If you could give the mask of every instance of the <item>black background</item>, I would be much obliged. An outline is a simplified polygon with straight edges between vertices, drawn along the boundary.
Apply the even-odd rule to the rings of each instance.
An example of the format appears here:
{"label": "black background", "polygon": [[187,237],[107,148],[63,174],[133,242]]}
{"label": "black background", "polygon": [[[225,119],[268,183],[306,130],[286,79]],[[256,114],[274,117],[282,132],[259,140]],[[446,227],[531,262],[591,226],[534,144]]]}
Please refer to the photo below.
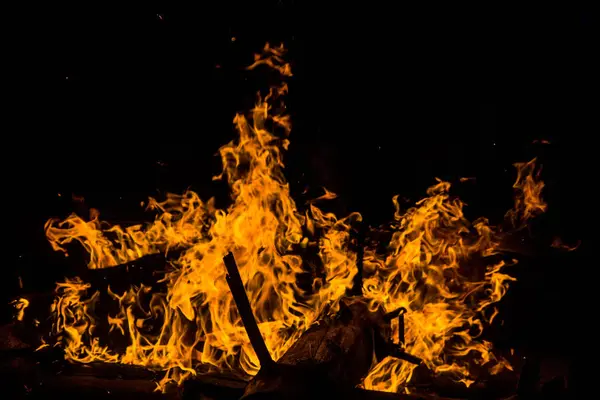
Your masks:
{"label": "black background", "polygon": [[[414,202],[437,177],[454,181],[463,176],[477,177],[477,182],[460,185],[455,191],[467,201],[469,217],[485,215],[497,221],[510,206],[515,172],[510,164],[537,156],[544,167],[542,176],[550,210],[533,224],[531,246],[538,253],[529,256],[513,271],[519,279],[503,303],[504,327],[496,327],[507,343],[533,351],[567,356],[588,329],[584,314],[592,305],[595,265],[584,256],[590,245],[585,232],[592,229],[595,204],[591,166],[595,153],[597,107],[592,38],[596,23],[585,8],[549,6],[478,10],[422,9],[366,3],[325,5],[311,2],[267,1],[241,3],[223,2],[191,10],[58,9],[14,12],[3,16],[9,31],[3,56],[5,97],[3,147],[6,248],[3,265],[6,302],[17,293],[17,277],[22,276],[27,291],[45,289],[84,259],[68,260],[52,252],[43,235],[43,224],[49,217],[64,217],[73,210],[85,214],[90,206],[99,209],[103,219],[126,224],[148,217],[139,208],[139,201],[192,187],[205,199],[223,190],[210,177],[219,172],[218,147],[234,138],[232,116],[254,104],[255,91],[264,84],[260,74],[242,70],[266,41],[286,44],[294,73],[288,104],[294,123],[286,172],[300,207],[304,188],[325,186],[341,196],[336,205],[339,212],[361,211],[372,224],[383,223],[393,215],[391,196],[398,193]],[[568,254],[548,247],[555,235],[570,244],[582,239],[580,250]],[[84,204],[72,201],[72,194],[86,198]],[[549,140],[550,145],[533,144],[536,139]]]}

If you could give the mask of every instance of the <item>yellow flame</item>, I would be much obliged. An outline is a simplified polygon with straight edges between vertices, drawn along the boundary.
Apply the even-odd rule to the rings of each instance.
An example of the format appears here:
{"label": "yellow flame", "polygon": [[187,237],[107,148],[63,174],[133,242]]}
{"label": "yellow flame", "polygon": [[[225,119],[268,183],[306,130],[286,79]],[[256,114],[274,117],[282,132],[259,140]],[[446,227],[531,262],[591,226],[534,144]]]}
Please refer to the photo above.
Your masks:
{"label": "yellow flame", "polygon": [[[500,300],[506,291],[508,281],[515,279],[501,272],[505,264],[503,260],[485,267],[485,274],[472,262],[475,257],[489,257],[495,254],[500,243],[499,236],[484,218],[471,223],[466,220],[462,212],[463,202],[449,196],[450,183],[440,181],[428,190],[428,197],[418,202],[416,206],[402,213],[396,196],[393,201],[396,207],[394,231],[388,254],[378,254],[374,251],[366,251],[365,270],[370,276],[364,279],[364,296],[371,300],[373,309],[383,305],[387,312],[403,306],[407,309],[405,327],[406,346],[411,353],[421,358],[429,369],[436,372],[452,373],[457,376],[457,380],[468,384],[469,368],[459,359],[471,352],[478,353],[478,357],[485,362],[495,360],[489,343],[476,341],[484,326],[483,312],[488,306]],[[387,358],[374,368],[364,381],[365,388],[386,391],[397,391],[402,384],[410,380],[415,366],[393,358]],[[453,362],[448,361],[449,357],[455,358]]]}
{"label": "yellow flame", "polygon": [[43,338],[42,340],[42,344],[35,349],[34,351],[36,352],[48,347],[50,347],[50,345],[44,342]]}
{"label": "yellow flame", "polygon": [[164,202],[159,202],[154,199],[149,199],[148,209],[159,211],[158,218],[148,227],[137,225],[127,227],[113,226],[99,220],[99,213],[92,209],[90,221],[86,221],[74,213],[63,221],[50,220],[45,224],[46,235],[54,250],[61,251],[68,254],[64,246],[74,241],[78,241],[90,255],[89,268],[93,269],[110,267],[129,262],[148,254],[163,252],[167,252],[173,248],[190,246],[205,237],[205,232],[208,226],[208,218],[212,202],[205,204],[196,193],[189,191],[181,195],[169,194]]}
{"label": "yellow flame", "polygon": [[508,212],[506,216],[511,220],[514,226],[522,224],[538,214],[546,211],[547,205],[541,197],[541,193],[545,185],[543,181],[539,180],[541,172],[541,168],[536,168],[536,157],[529,162],[513,164],[517,169],[517,179],[513,186],[515,190],[515,204],[513,209]]}
{"label": "yellow flame", "polygon": [[[128,336],[130,344],[123,353],[117,353],[105,346],[94,336],[95,318],[92,311],[100,293],[87,297],[89,285],[79,281],[60,283],[57,290],[59,296],[54,307],[56,333],[65,332],[67,358],[80,362],[98,360],[158,367],[169,370],[164,381],[180,381],[194,372],[192,362],[197,361],[218,367],[241,369],[250,375],[256,373],[259,366],[227,287],[222,258],[230,249],[234,253],[261,331],[274,358],[279,358],[327,305],[335,309],[335,302],[351,285],[356,270],[355,255],[347,251],[349,223],[361,217],[356,213],[342,220],[313,206],[304,215],[298,212],[282,172],[282,152],[288,145],[287,136],[291,128],[289,118],[282,114],[271,114],[272,108],[278,107],[288,88],[284,83],[259,100],[249,116],[237,115],[233,121],[240,137],[219,149],[224,170],[216,179],[226,179],[232,190],[232,204],[226,211],[215,208],[212,199],[205,203],[192,191],[181,196],[171,195],[162,203],[150,198],[149,207],[159,214],[149,227],[136,226],[125,228],[101,223],[96,212],[88,222],[73,214],[63,222],[49,221],[46,226],[47,237],[55,249],[66,252],[65,245],[73,241],[79,241],[90,254],[89,268],[104,268],[131,261],[149,253],[165,252],[173,248],[185,248],[174,269],[165,279],[169,287],[166,295],[154,293],[146,318],[161,321],[163,327],[155,335],[146,332],[136,313],[142,312],[141,294],[149,292],[150,288],[132,288],[124,294],[107,293],[119,304],[120,313],[107,317],[111,332]],[[324,264],[324,276],[313,282],[313,288],[299,288],[296,275],[306,273],[299,249],[320,254]],[[267,46],[249,69],[263,64],[275,68],[284,77],[291,76],[289,65],[282,62],[283,48]],[[309,218],[312,233],[309,238],[302,232]]]}
{"label": "yellow flame", "polygon": [[24,317],[25,311],[25,310],[30,304],[29,300],[28,300],[24,298],[20,298],[18,299],[10,302],[16,310],[15,317],[18,321],[22,321]]}
{"label": "yellow flame", "polygon": [[[357,212],[343,218],[321,211],[312,200],[304,211],[298,210],[283,174],[283,152],[288,148],[291,123],[282,102],[289,86],[284,82],[259,98],[249,115],[237,114],[233,121],[239,137],[219,149],[223,170],[215,179],[226,179],[231,191],[231,204],[224,210],[216,207],[214,200],[203,201],[191,190],[181,195],[169,194],[164,202],[149,198],[148,208],[156,213],[154,223],[123,228],[100,221],[95,211],[88,222],[74,214],[63,221],[51,220],[46,225],[46,235],[54,249],[66,253],[66,245],[76,240],[90,253],[90,269],[113,267],[149,254],[179,249],[183,251],[159,285],[166,285],[166,293],[147,286],[134,286],[124,292],[88,293],[92,286],[76,278],[57,284],[57,297],[52,307],[55,335],[63,339],[67,359],[83,363],[99,361],[140,365],[167,371],[158,388],[164,389],[169,381],[179,383],[195,373],[195,363],[254,374],[260,366],[242,324],[225,279],[222,257],[232,250],[261,332],[273,358],[277,360],[324,311],[335,312],[339,301],[352,286],[357,270],[357,254],[348,248],[351,228],[363,219]],[[474,354],[479,363],[495,369],[510,367],[507,362],[491,353],[491,344],[476,339],[498,311],[488,307],[500,300],[513,278],[502,271],[506,262],[496,257],[502,233],[482,218],[471,223],[463,216],[463,203],[449,195],[450,183],[438,181],[414,207],[402,212],[396,196],[392,239],[385,254],[373,248],[365,249],[363,294],[371,309],[406,307],[406,347],[434,372],[450,374],[465,384],[472,383],[468,364],[461,359]],[[543,184],[533,175],[534,161],[518,165],[515,209],[507,215],[515,222],[529,218],[546,207],[540,197]],[[389,357],[379,362],[364,380],[364,388],[397,392],[411,377],[415,366]],[[266,45],[249,69],[267,66],[278,72],[282,79],[292,76],[290,65],[283,61],[285,48]],[[106,316],[105,331],[97,333],[99,320],[94,310],[100,299],[118,310]],[[115,336],[127,342],[124,348],[111,344]],[[336,197],[328,190],[317,201]]]}

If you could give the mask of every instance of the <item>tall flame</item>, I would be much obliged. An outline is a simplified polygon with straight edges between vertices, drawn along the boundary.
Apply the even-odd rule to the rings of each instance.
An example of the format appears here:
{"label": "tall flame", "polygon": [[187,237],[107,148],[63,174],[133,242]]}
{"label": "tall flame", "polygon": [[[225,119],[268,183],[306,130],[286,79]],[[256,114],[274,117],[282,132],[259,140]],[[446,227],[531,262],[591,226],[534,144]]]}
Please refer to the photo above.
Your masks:
{"label": "tall flame", "polygon": [[[425,365],[435,372],[452,373],[459,381],[469,378],[468,364],[460,358],[473,351],[483,363],[495,360],[490,343],[476,340],[486,323],[491,321],[494,314],[483,315],[487,307],[501,299],[507,290],[507,283],[515,278],[501,272],[505,262],[501,260],[488,264],[483,271],[472,263],[476,257],[490,258],[496,253],[501,239],[485,218],[479,219],[471,223],[464,218],[462,201],[449,197],[450,183],[440,182],[427,190],[428,196],[403,213],[395,196],[394,201],[396,208],[392,239],[386,254],[379,254],[373,250],[365,251],[365,271],[372,275],[364,280],[364,292],[374,308],[382,306],[388,311],[402,307],[407,308],[405,327],[405,342],[411,353],[423,359]],[[387,358],[374,368],[364,382],[366,388],[387,391],[397,391],[399,386],[410,379],[415,366],[392,358]]]}
{"label": "tall flame", "polygon": [[[159,387],[173,381],[180,383],[194,373],[196,363],[255,374],[260,366],[242,324],[225,280],[222,257],[232,250],[261,332],[272,357],[277,360],[323,312],[336,312],[338,301],[347,293],[358,270],[356,253],[349,248],[352,228],[362,220],[357,212],[343,218],[322,211],[311,201],[302,213],[296,206],[283,173],[283,153],[288,147],[291,124],[282,101],[288,90],[285,80],[292,76],[290,65],[284,62],[285,48],[266,45],[248,69],[266,66],[277,72],[283,83],[262,96],[248,115],[238,114],[233,120],[239,138],[219,148],[223,171],[214,178],[226,180],[231,190],[231,205],[225,210],[216,208],[214,200],[202,201],[195,192],[167,196],[165,201],[150,199],[148,208],[157,214],[153,223],[124,228],[101,222],[96,211],[88,221],[74,214],[63,221],[51,220],[46,223],[46,235],[54,249],[66,253],[66,245],[76,240],[90,253],[89,269],[113,267],[153,253],[166,253],[176,248],[183,251],[159,285],[166,285],[166,293],[147,286],[133,286],[122,294],[112,291],[88,293],[92,286],[76,278],[57,285],[57,299],[52,307],[55,334],[63,339],[67,359],[79,362],[101,361],[140,365],[167,371]],[[505,262],[496,257],[502,233],[482,218],[471,223],[462,215],[463,202],[449,196],[450,183],[438,181],[414,207],[402,212],[396,196],[391,240],[385,253],[369,245],[365,251],[363,293],[371,308],[390,311],[401,306],[406,308],[406,342],[410,352],[422,358],[433,371],[450,374],[468,384],[469,366],[460,360],[469,353],[478,355],[479,362],[511,367],[491,353],[491,344],[476,339],[495,314],[487,309],[502,298],[512,277],[502,272]],[[520,196],[510,217],[521,221],[546,208],[539,197],[543,184],[531,175],[536,166],[534,160],[520,167],[516,186]],[[363,383],[366,388],[395,391],[411,378],[414,366],[389,358],[376,365]],[[117,311],[106,318],[107,332],[97,333],[99,322],[94,310],[100,299],[111,301]],[[115,334],[127,343],[124,349],[110,343]],[[336,197],[333,193],[326,191],[321,200]],[[486,267],[473,262],[475,258],[488,262]]]}

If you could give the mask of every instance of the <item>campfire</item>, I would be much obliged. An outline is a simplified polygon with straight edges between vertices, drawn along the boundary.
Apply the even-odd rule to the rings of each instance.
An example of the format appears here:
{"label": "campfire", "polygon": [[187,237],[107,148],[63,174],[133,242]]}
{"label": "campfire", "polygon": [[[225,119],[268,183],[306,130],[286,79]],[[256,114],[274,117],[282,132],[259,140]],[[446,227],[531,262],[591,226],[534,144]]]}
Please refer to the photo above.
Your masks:
{"label": "campfire", "polygon": [[264,69],[276,76],[279,83],[259,93],[255,108],[234,118],[237,137],[219,149],[223,172],[213,178],[228,183],[231,203],[220,209],[214,199],[203,199],[192,190],[141,203],[154,217],[153,223],[121,226],[102,220],[100,211],[49,220],[44,228],[51,248],[67,256],[80,246],[89,255],[86,272],[57,283],[53,295],[15,299],[15,324],[29,331],[28,341],[36,341],[36,357],[63,360],[75,375],[116,375],[150,383],[157,397],[211,389],[213,398],[247,397],[304,398],[315,393],[364,397],[390,392],[399,398],[469,397],[474,393],[492,398],[505,398],[528,390],[523,363],[511,352],[500,352],[482,335],[498,316],[497,306],[515,279],[505,269],[519,262],[510,248],[513,239],[526,231],[527,223],[547,208],[541,194],[544,187],[536,159],[515,164],[514,205],[500,222],[481,217],[470,222],[462,212],[466,205],[452,194],[452,187],[462,182],[435,181],[420,200],[405,208],[397,196],[391,199],[396,209],[387,225],[369,226],[359,212],[341,216],[325,210],[335,194],[325,189],[311,201],[301,204],[294,201],[285,177],[284,158],[292,136],[292,123],[284,102],[292,72],[284,47],[266,45],[247,69]]}

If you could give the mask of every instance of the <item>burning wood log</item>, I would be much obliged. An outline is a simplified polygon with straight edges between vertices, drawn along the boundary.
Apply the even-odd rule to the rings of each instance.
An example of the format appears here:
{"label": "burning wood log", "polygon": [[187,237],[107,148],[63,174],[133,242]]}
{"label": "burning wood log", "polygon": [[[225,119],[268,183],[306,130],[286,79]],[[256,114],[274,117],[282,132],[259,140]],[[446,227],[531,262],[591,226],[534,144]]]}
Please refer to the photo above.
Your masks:
{"label": "burning wood log", "polygon": [[171,251],[167,254],[161,253],[147,255],[133,261],[108,268],[96,269],[84,269],[78,272],[80,278],[85,282],[90,283],[93,289],[98,290],[103,290],[107,288],[109,284],[116,290],[121,288],[124,290],[128,289],[130,285],[139,285],[141,284],[155,286],[160,279],[156,279],[170,269],[170,261],[175,260],[186,250],[181,248],[176,250]]}
{"label": "burning wood log", "polygon": [[230,288],[251,343],[259,359],[262,368],[268,368],[274,363],[259,330],[239,273],[233,254],[230,252],[224,258],[224,262],[228,272],[226,280]]}
{"label": "burning wood log", "polygon": [[172,386],[165,394],[156,390],[161,373],[138,366],[97,362],[86,364],[77,364],[66,362],[58,352],[34,352],[30,350],[10,358],[6,357],[0,358],[0,372],[4,378],[2,388],[4,394],[9,393],[7,398],[14,399],[20,398],[35,399],[58,398],[65,399],[87,397],[97,399],[130,399],[132,395],[139,399],[161,399],[170,400],[203,398],[222,399],[238,399],[242,394],[247,381],[225,373],[210,372],[208,367],[197,366],[197,376],[187,381],[183,387]]}
{"label": "burning wood log", "polygon": [[374,355],[383,356],[389,355],[401,358],[410,362],[419,363],[419,359],[404,352],[381,334],[387,330],[382,326],[387,322],[383,313],[372,313],[360,298],[346,298],[342,302],[338,313],[315,324],[301,336],[299,340],[284,354],[274,367],[263,370],[250,382],[246,389],[244,398],[265,398],[274,396],[284,398],[308,398],[326,393],[335,396],[342,396],[353,398],[360,397],[355,389],[373,365]]}
{"label": "burning wood log", "polygon": [[388,314],[381,312],[371,312],[360,297],[351,297],[343,299],[338,313],[315,324],[305,332],[295,344],[274,364],[259,331],[247,298],[233,255],[229,253],[224,259],[229,274],[227,279],[251,342],[261,362],[261,369],[258,374],[247,386],[243,398],[307,398],[325,393],[356,397],[355,388],[371,368],[374,354],[383,357],[390,355],[416,364],[421,363],[419,359],[405,352],[383,334],[392,330],[388,323],[395,317],[401,317],[406,310],[402,309]]}
{"label": "burning wood log", "polygon": [[[166,291],[166,283],[159,280],[170,267],[170,261],[177,258],[185,249],[178,249],[165,254],[154,254],[145,256],[128,263],[109,268],[99,269],[84,269],[77,272],[78,276],[69,276],[64,279],[79,279],[84,283],[89,284],[88,294],[90,295],[96,292],[105,293],[109,286],[114,293],[122,293],[126,291],[132,286],[151,286],[154,292]],[[20,323],[5,327],[10,330],[11,334],[30,347],[35,348],[40,345],[40,336],[45,335],[49,332],[51,321],[48,317],[50,307],[57,295],[54,288],[39,292],[31,292],[23,291],[19,296],[27,300],[27,306],[23,313]],[[0,348],[4,348],[1,343]]]}
{"label": "burning wood log", "polygon": [[135,396],[139,399],[157,399],[174,400],[182,398],[176,391],[165,396],[156,390],[156,384],[152,379],[154,374],[150,371],[137,367],[98,363],[86,365],[75,365],[66,363],[58,358],[53,360],[40,353],[31,353],[9,360],[1,360],[0,365],[0,371],[5,379],[3,383],[3,393],[8,393],[8,398],[23,398],[34,399],[57,398],[65,399],[86,397],[96,398],[126,399]]}

